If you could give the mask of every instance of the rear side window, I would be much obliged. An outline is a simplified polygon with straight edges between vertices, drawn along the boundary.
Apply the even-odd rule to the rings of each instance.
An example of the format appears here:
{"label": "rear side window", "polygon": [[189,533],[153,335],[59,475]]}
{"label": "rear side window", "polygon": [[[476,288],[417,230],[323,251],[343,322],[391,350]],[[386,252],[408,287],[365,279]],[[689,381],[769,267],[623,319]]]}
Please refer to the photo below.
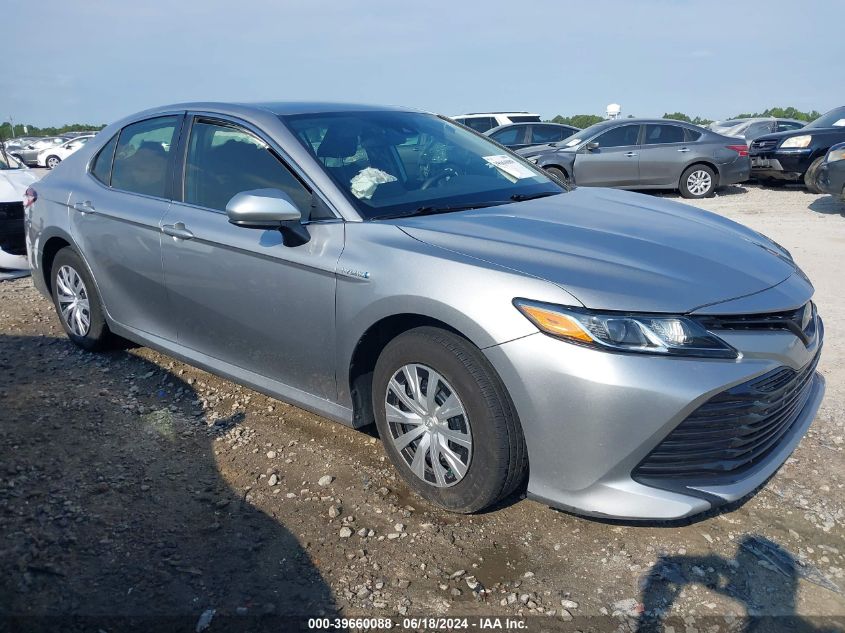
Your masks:
{"label": "rear side window", "polygon": [[178,115],[145,120],[128,126],[121,131],[115,155],[111,181],[111,186],[125,191],[158,197],[165,197],[167,190],[167,179],[170,154],[173,149],[175,132],[179,121]]}
{"label": "rear side window", "polygon": [[650,124],[646,126],[646,133],[643,145],[650,145],[674,143],[681,143],[685,141],[684,128],[676,125]]}
{"label": "rear side window", "polygon": [[636,145],[639,133],[639,124],[631,124],[617,127],[605,132],[594,140],[599,143],[599,148],[609,148]]}
{"label": "rear side window", "polygon": [[312,195],[276,156],[264,141],[244,129],[219,122],[199,119],[192,126],[185,169],[184,202],[216,210],[225,211],[226,206],[233,196],[244,191],[269,188],[281,190],[289,195],[305,218],[309,217]]}
{"label": "rear side window", "polygon": [[110,185],[112,162],[118,137],[116,133],[98,153],[93,163],[91,171],[92,175],[99,181],[108,186]]}
{"label": "rear side window", "polygon": [[498,125],[497,121],[492,117],[468,117],[461,122],[468,127],[482,133],[487,131]]}
{"label": "rear side window", "polygon": [[684,128],[685,132],[685,138],[686,142],[693,142],[699,140],[702,135],[702,131],[694,130],[690,128]]}

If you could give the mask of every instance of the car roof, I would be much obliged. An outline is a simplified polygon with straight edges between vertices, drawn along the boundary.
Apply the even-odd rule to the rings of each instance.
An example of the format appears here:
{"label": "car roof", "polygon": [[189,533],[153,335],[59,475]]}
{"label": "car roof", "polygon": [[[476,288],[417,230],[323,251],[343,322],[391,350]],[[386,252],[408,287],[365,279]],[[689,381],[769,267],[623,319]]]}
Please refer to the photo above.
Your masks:
{"label": "car roof", "polygon": [[367,104],[309,101],[238,102],[208,102],[190,102],[178,103],[160,106],[137,113],[146,115],[161,112],[179,110],[188,110],[211,111],[230,114],[239,114],[254,113],[259,111],[270,112],[276,115],[316,114],[333,112],[356,111],[383,111],[387,110],[420,112],[421,110],[399,106],[391,106]]}

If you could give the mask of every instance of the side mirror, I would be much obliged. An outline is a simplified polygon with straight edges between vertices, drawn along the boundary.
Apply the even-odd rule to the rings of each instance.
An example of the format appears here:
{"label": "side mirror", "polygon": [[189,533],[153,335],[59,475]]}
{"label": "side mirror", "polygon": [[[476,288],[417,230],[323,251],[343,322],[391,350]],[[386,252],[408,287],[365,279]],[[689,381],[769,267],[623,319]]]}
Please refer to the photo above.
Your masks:
{"label": "side mirror", "polygon": [[588,151],[593,151],[599,148],[600,147],[599,143],[594,141],[589,143],[585,145],[585,149]]}
{"label": "side mirror", "polygon": [[279,230],[283,238],[283,243],[287,246],[298,246],[306,243],[311,239],[306,227],[301,225],[301,214],[288,194],[278,189],[259,189],[241,192],[232,197],[225,208],[230,223],[239,227],[269,230]]}

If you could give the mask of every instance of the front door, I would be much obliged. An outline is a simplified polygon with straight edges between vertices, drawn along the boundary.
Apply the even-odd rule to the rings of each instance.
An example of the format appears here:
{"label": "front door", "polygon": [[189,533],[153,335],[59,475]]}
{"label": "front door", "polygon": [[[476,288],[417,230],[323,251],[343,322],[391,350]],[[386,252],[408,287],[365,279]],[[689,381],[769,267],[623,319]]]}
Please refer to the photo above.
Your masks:
{"label": "front door", "polygon": [[120,325],[175,341],[175,326],[167,296],[162,265],[160,223],[170,205],[168,187],[172,168],[173,148],[178,137],[183,115],[173,115],[144,120],[127,126],[101,149],[92,164],[91,172],[74,187],[69,199],[71,232],[90,268],[109,316]]}
{"label": "front door", "polygon": [[639,184],[639,154],[640,148],[638,141],[640,124],[627,124],[612,128],[590,141],[598,143],[598,147],[591,150],[584,148],[580,149],[576,157],[574,169],[574,180],[577,185],[583,186],[630,187]]}
{"label": "front door", "polygon": [[[334,367],[336,265],[344,244],[344,224],[340,219],[315,217],[312,206],[315,195],[296,177],[258,134],[228,121],[195,117],[188,136],[181,201],[174,201],[163,222],[162,249],[168,292],[174,309],[180,345],[218,360],[324,398],[336,398]],[[298,247],[284,246],[279,231],[238,227],[229,223],[224,209],[229,200],[238,192],[266,188],[282,189],[297,204],[310,234],[310,241]]]}

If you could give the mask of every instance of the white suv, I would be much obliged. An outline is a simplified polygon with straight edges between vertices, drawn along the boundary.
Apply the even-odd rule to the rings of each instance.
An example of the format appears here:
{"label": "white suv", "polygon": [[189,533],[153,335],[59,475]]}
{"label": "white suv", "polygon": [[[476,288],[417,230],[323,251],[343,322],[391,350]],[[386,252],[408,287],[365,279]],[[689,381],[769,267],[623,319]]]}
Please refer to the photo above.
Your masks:
{"label": "white suv", "polygon": [[454,121],[482,133],[498,126],[513,123],[541,122],[539,114],[524,112],[489,112],[487,113],[473,113],[458,115],[450,117]]}

